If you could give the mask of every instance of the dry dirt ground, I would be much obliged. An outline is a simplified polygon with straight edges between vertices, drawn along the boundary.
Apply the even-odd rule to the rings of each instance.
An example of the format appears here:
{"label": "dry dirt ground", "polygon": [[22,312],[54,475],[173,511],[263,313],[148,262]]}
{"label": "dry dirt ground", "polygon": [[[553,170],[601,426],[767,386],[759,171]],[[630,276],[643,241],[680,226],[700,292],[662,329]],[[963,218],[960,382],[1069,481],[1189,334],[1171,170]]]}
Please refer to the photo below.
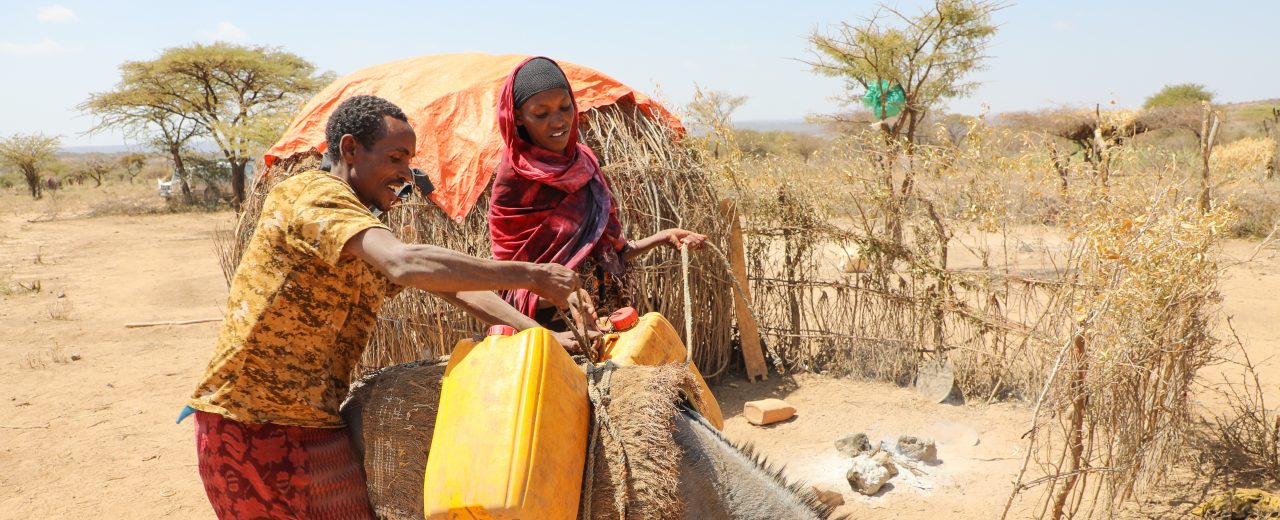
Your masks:
{"label": "dry dirt ground", "polygon": [[[67,208],[75,198],[33,204],[10,192],[0,197],[0,411],[0,518],[213,518],[197,474],[191,422],[176,425],[173,421],[210,355],[218,324],[124,328],[128,322],[219,317],[227,290],[212,249],[213,231],[232,222],[230,212],[88,217]],[[714,389],[727,413],[726,434],[735,441],[752,443],[772,464],[785,465],[787,477],[841,486],[847,465],[831,443],[842,434],[862,431],[876,443],[909,434],[937,439],[941,465],[921,467],[922,474],[896,478],[890,489],[870,498],[847,492],[842,510],[857,518],[994,518],[1003,506],[1025,451],[1021,436],[1028,427],[1029,409],[1022,403],[943,405],[928,404],[911,390],[890,385],[806,374],[771,377],[767,382],[724,381]],[[1280,333],[1270,322],[1277,316],[1280,260],[1273,251],[1264,248],[1250,264],[1229,268],[1223,282],[1225,306],[1261,368],[1264,381],[1280,381],[1280,360],[1272,358]],[[781,396],[800,410],[795,419],[766,428],[751,427],[740,415],[744,400]],[[1256,244],[1234,241],[1226,249],[1228,259],[1252,256]],[[1185,506],[1176,490],[1148,501]],[[1209,378],[1239,377],[1233,367],[1214,367]],[[1270,383],[1268,391],[1280,394],[1280,387]]]}

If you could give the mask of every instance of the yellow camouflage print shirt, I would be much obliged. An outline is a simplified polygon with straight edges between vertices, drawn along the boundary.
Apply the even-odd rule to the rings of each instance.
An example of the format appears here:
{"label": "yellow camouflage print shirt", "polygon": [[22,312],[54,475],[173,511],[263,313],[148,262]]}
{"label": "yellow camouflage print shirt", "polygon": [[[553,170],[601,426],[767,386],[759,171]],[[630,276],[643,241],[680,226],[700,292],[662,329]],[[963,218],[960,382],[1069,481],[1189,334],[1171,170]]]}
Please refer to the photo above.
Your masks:
{"label": "yellow camouflage print shirt", "polygon": [[349,385],[350,374],[363,353],[382,302],[400,289],[361,259],[340,254],[347,241],[362,230],[383,226],[359,200],[348,184],[327,172],[317,170],[297,174],[273,187],[265,199],[257,226],[232,280],[225,318],[210,362],[189,406],[245,423],[267,423],[311,427],[340,427],[344,424],[338,412]]}

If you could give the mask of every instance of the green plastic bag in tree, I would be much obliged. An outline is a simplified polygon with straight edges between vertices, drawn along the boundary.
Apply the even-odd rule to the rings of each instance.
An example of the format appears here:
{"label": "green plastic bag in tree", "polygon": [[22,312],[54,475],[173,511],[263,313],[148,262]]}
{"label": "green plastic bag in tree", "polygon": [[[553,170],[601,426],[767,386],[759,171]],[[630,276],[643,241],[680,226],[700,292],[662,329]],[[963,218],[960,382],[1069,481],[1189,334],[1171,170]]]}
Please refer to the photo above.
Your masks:
{"label": "green plastic bag in tree", "polygon": [[892,84],[886,79],[871,83],[863,97],[863,102],[865,106],[872,110],[876,117],[883,120],[898,115],[906,103],[905,92],[899,84]]}

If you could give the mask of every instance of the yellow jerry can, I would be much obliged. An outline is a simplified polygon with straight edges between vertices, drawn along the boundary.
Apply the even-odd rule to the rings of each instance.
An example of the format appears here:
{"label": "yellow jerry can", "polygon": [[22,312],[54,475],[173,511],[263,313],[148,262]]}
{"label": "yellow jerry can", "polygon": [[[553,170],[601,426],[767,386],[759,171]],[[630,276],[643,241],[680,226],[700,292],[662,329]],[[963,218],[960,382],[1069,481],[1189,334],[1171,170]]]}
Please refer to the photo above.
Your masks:
{"label": "yellow jerry can", "polygon": [[[653,366],[686,361],[687,356],[686,349],[676,331],[667,319],[659,313],[653,312],[637,317],[634,309],[626,307],[609,317],[616,331],[605,336],[601,362],[610,360],[619,365],[638,365]],[[702,392],[702,406],[696,410],[718,429],[723,430],[723,416],[717,401],[695,365],[690,362],[689,367]]]}
{"label": "yellow jerry can", "polygon": [[585,376],[547,329],[534,328],[510,335],[491,335],[477,344],[459,343],[445,370],[435,429],[424,477],[424,514],[431,519],[573,519],[577,517],[589,426],[589,404]]}

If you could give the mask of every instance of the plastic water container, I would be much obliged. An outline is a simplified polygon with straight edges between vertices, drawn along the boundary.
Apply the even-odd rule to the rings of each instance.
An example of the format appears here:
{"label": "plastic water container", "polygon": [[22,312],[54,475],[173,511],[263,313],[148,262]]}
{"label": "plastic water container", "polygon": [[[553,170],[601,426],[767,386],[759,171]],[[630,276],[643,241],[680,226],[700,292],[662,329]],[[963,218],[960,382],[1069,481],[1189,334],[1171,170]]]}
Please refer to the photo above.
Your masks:
{"label": "plastic water container", "polygon": [[[638,365],[653,366],[686,361],[687,351],[676,331],[667,319],[659,313],[653,312],[638,317],[635,310],[628,307],[615,312],[610,318],[616,332],[606,335],[601,361],[610,360],[619,365]],[[696,366],[690,362],[689,368],[701,390],[703,405],[696,410],[718,429],[723,429],[723,416],[718,403]]]}
{"label": "plastic water container", "polygon": [[547,329],[533,328],[511,335],[492,335],[475,345],[460,344],[451,357],[444,376],[439,408],[424,480],[424,513],[429,518],[468,519],[573,519],[577,517],[589,426],[589,404],[585,376]]}

